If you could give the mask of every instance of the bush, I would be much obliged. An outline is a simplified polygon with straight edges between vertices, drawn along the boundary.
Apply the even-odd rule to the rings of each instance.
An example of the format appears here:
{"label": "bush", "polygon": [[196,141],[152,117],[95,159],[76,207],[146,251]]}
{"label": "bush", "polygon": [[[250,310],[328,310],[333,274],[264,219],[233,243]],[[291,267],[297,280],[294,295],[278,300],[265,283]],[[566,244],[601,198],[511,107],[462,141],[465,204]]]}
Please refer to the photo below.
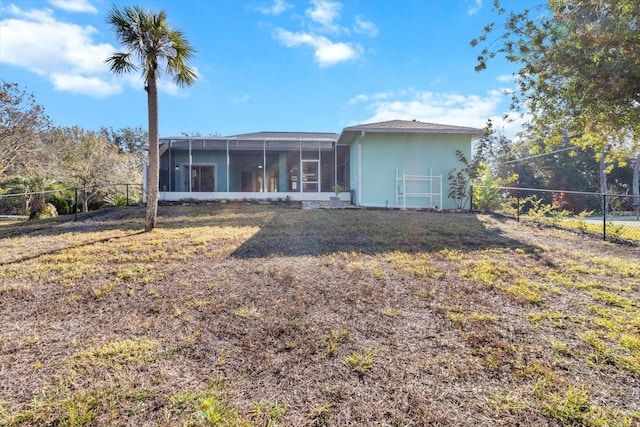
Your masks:
{"label": "bush", "polygon": [[46,203],[42,208],[41,210],[31,213],[29,220],[35,219],[50,218],[58,216],[58,213],[55,206],[54,205],[50,203]]}
{"label": "bush", "polygon": [[55,195],[48,198],[47,202],[53,205],[56,209],[59,215],[66,215],[70,213],[70,202],[66,199],[60,195]]}
{"label": "bush", "polygon": [[120,194],[116,193],[114,193],[107,195],[103,200],[104,204],[108,206],[125,206],[127,203],[127,199],[125,195]]}

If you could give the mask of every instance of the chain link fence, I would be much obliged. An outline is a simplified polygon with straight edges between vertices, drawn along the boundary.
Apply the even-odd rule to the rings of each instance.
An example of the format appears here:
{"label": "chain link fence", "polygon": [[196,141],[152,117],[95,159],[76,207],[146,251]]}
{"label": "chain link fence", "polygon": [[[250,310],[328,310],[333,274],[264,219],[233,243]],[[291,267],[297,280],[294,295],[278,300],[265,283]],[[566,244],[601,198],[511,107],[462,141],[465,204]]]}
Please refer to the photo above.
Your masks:
{"label": "chain link fence", "polygon": [[614,240],[640,243],[640,198],[630,195],[581,192],[524,188],[474,186],[471,191],[472,197],[471,206],[473,210],[492,212],[516,219],[546,224],[582,233],[595,234],[606,240]]}
{"label": "chain link fence", "polygon": [[107,207],[122,206],[141,203],[143,195],[143,184],[106,184],[107,185],[81,187],[55,190],[34,191],[0,195],[0,218],[8,218],[21,219],[67,215],[76,220],[78,212],[88,212]]}

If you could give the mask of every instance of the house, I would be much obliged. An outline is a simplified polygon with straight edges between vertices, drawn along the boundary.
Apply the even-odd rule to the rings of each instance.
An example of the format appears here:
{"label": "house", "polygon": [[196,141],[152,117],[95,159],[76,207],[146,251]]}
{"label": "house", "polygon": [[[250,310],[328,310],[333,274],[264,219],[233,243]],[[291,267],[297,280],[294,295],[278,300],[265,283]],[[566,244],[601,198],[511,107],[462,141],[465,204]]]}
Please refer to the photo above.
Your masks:
{"label": "house", "polygon": [[254,199],[329,200],[336,183],[347,190],[339,196],[359,206],[450,209],[456,206],[447,196],[449,190],[447,175],[452,169],[462,167],[456,155],[458,149],[470,158],[472,140],[481,136],[481,129],[410,121],[394,120],[380,123],[364,124],[345,128],[341,134],[302,132],[260,132],[221,137],[169,137],[160,139],[160,200],[171,201],[186,199],[212,200],[223,199],[231,200]]}

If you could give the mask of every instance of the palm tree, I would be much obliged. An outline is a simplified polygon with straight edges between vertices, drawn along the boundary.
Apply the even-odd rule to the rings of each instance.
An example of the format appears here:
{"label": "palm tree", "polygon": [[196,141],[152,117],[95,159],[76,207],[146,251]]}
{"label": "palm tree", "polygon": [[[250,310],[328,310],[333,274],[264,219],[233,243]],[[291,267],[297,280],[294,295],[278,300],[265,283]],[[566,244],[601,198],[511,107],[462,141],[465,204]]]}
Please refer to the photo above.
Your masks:
{"label": "palm tree", "polygon": [[121,9],[113,5],[107,16],[107,23],[111,25],[119,41],[127,51],[114,54],[105,61],[115,75],[141,70],[148,98],[149,167],[147,179],[147,198],[145,220],[145,231],[151,231],[156,225],[159,184],[158,108],[158,93],[157,82],[163,71],[173,78],[173,82],[180,87],[191,86],[196,82],[196,72],[186,64],[195,52],[181,30],[170,29],[166,19],[166,14],[163,10],[158,13],[148,12],[137,6]]}

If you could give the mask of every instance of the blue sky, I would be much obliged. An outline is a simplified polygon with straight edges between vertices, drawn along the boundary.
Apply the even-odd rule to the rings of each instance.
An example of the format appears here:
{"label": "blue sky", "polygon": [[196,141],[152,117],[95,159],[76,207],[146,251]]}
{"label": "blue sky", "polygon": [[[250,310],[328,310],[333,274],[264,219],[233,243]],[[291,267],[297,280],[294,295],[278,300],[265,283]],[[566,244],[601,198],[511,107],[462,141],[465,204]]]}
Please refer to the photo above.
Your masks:
{"label": "blue sky", "polygon": [[[395,119],[408,119],[481,128],[490,117],[513,136],[519,123],[502,124],[501,117],[508,112],[509,98],[502,93],[514,86],[512,75],[518,68],[500,59],[490,63],[487,72],[474,72],[478,49],[470,48],[469,41],[479,35],[483,26],[495,20],[491,0],[138,0],[132,3],[114,2],[119,7],[134,5],[156,11],[164,8],[171,26],[182,29],[197,51],[191,64],[198,72],[198,81],[192,88],[174,88],[167,77],[162,80],[160,96],[160,136],[188,134],[228,135],[258,131],[313,131],[340,132],[345,126]],[[16,83],[33,93],[57,126],[78,125],[86,129],[146,126],[146,96],[139,73],[117,78],[110,73],[103,60],[121,48],[104,19],[113,2],[105,0],[52,0],[0,1],[0,79]],[[524,0],[503,0],[504,6],[517,9],[541,3]]]}

